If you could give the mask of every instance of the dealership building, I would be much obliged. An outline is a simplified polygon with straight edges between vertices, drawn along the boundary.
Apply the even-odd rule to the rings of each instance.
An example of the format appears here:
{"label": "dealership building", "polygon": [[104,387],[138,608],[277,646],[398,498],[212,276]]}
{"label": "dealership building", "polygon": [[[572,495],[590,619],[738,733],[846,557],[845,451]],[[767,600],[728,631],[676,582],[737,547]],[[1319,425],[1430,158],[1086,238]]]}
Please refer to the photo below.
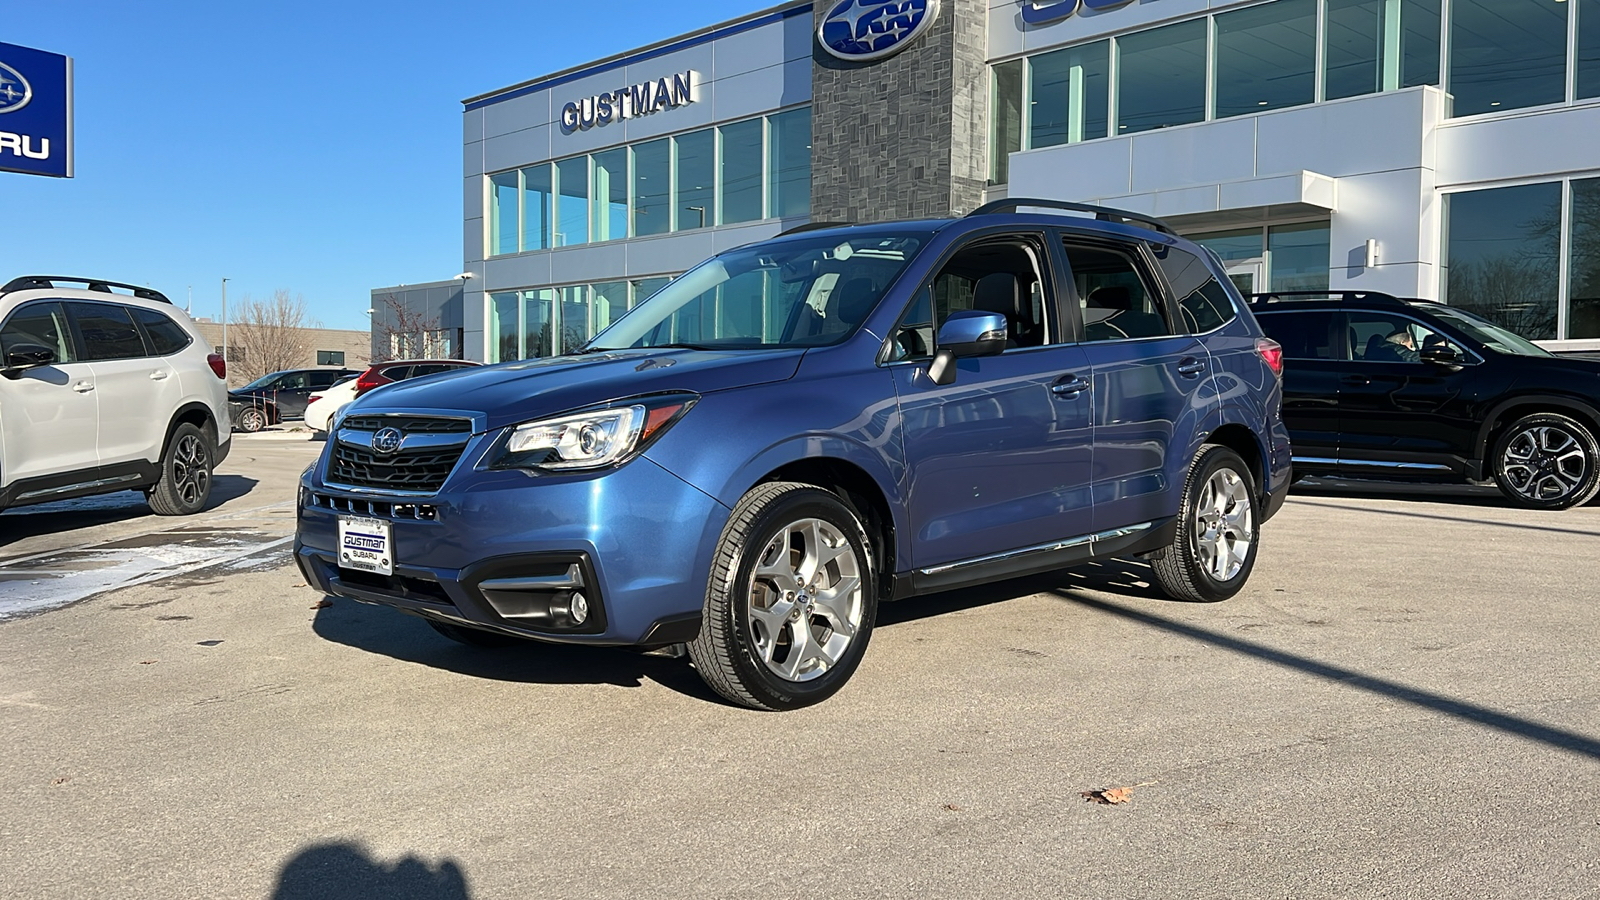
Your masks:
{"label": "dealership building", "polygon": [[860,222],[957,215],[1008,195],[1092,202],[1158,216],[1217,253],[1243,290],[1357,289],[1442,300],[1481,313],[1555,349],[1600,349],[1600,0],[819,0],[786,4],[643,48],[469,98],[464,113],[464,270],[452,332],[461,356],[495,362],[569,351],[687,267],[716,252],[811,222]]}

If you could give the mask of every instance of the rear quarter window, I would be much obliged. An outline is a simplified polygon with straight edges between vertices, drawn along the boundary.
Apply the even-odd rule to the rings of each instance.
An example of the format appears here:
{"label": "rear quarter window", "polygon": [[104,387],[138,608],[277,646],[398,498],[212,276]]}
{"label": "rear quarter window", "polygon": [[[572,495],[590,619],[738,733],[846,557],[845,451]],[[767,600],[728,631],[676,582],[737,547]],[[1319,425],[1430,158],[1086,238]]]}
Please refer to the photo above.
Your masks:
{"label": "rear quarter window", "polygon": [[1166,247],[1164,256],[1159,256],[1162,272],[1172,289],[1185,328],[1191,333],[1198,334],[1211,331],[1237,318],[1237,309],[1229,293],[1217,279],[1201,257],[1177,247]]}
{"label": "rear quarter window", "polygon": [[159,356],[166,356],[182,350],[192,342],[192,338],[187,331],[167,316],[157,311],[141,308],[133,308],[133,316],[142,325],[152,344],[155,354]]}

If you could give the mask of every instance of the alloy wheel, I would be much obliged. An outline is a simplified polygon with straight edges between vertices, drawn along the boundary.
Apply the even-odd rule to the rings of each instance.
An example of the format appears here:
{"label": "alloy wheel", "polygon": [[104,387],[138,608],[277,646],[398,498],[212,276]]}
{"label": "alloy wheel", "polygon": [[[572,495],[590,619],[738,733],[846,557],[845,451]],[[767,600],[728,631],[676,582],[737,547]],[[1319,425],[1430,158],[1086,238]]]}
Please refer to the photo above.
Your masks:
{"label": "alloy wheel", "polygon": [[750,578],[746,622],[756,655],[772,673],[789,682],[806,682],[821,676],[842,659],[860,629],[863,614],[862,565],[852,544],[838,528],[822,519],[806,518],[782,527],[763,548]]}
{"label": "alloy wheel", "polygon": [[1566,429],[1556,425],[1541,424],[1522,429],[1513,435],[1505,444],[1500,465],[1500,475],[1514,492],[1531,500],[1543,502],[1560,501],[1581,488],[1586,482],[1592,462],[1577,437]]}
{"label": "alloy wheel", "polygon": [[1253,512],[1248,487],[1236,472],[1228,468],[1220,468],[1210,476],[1195,503],[1195,540],[1200,564],[1210,577],[1219,582],[1226,582],[1237,576],[1249,556],[1254,536]]}
{"label": "alloy wheel", "polygon": [[172,476],[173,486],[178,496],[185,505],[198,505],[206,497],[211,477],[209,455],[201,439],[191,433],[182,437],[175,448],[172,464]]}

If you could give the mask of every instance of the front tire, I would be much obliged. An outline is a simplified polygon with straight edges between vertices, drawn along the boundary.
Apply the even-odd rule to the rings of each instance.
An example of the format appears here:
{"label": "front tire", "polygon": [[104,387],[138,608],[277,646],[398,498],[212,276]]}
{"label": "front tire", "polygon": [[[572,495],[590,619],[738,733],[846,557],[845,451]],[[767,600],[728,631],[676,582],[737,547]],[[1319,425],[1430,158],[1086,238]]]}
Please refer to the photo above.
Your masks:
{"label": "front tire", "polygon": [[843,687],[859,665],[870,638],[877,607],[876,574],[865,532],[856,516],[836,495],[808,484],[775,482],[757,486],[739,501],[719,541],[707,591],[700,634],[687,648],[697,670],[709,686],[732,702],[758,710],[792,710],[823,701]]}
{"label": "front tire", "polygon": [[166,516],[189,515],[202,511],[209,499],[213,482],[214,450],[205,432],[193,424],[183,423],[174,430],[160,464],[161,468],[160,481],[147,493],[147,503],[156,514]]}
{"label": "front tire", "polygon": [[268,422],[266,414],[261,408],[253,407],[244,410],[240,413],[238,428],[245,433],[255,433],[267,426]]}
{"label": "front tire", "polygon": [[1218,602],[1233,596],[1242,588],[1252,570],[1258,547],[1257,514],[1259,503],[1250,470],[1238,453],[1218,445],[1205,445],[1193,461],[1185,486],[1173,543],[1149,556],[1158,586],[1173,599],[1192,602]]}
{"label": "front tire", "polygon": [[1505,430],[1496,441],[1493,453],[1495,481],[1502,494],[1515,505],[1528,509],[1562,510],[1587,502],[1600,490],[1600,448],[1590,430],[1575,420],[1555,413],[1540,413],[1522,417]]}

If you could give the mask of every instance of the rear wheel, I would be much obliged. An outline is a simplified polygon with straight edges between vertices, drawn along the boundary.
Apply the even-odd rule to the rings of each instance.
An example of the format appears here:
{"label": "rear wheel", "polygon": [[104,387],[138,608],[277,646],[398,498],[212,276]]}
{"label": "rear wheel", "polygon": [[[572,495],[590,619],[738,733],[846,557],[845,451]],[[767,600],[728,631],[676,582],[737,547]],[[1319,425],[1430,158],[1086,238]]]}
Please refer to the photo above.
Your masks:
{"label": "rear wheel", "polygon": [[1600,490],[1600,453],[1595,438],[1586,427],[1569,417],[1552,413],[1539,413],[1518,419],[1499,436],[1492,455],[1497,486],[1510,501],[1525,508],[1561,510],[1586,502]]}
{"label": "rear wheel", "polygon": [[1249,468],[1236,452],[1218,445],[1206,445],[1194,459],[1185,487],[1173,543],[1149,556],[1158,586],[1174,599],[1196,602],[1214,602],[1228,599],[1242,588],[1252,570],[1258,548],[1256,494]]}
{"label": "rear wheel", "polygon": [[267,426],[268,420],[266,413],[262,409],[255,407],[244,409],[240,414],[238,426],[241,431],[249,433],[257,432]]}
{"label": "rear wheel", "polygon": [[453,641],[466,645],[483,648],[507,647],[528,644],[528,640],[501,633],[466,627],[427,619],[427,624],[437,632]]}
{"label": "rear wheel", "polygon": [[161,473],[159,482],[147,492],[147,500],[152,510],[159,515],[189,515],[200,511],[208,501],[212,486],[214,452],[206,433],[193,424],[183,423],[175,429],[161,461]]}
{"label": "rear wheel", "polygon": [[696,668],[710,687],[733,702],[758,710],[789,710],[817,703],[835,694],[856,670],[868,644],[876,612],[875,574],[866,536],[856,516],[832,493],[809,485],[776,481],[756,487],[737,504],[719,543],[707,592],[700,635],[687,647]]}

